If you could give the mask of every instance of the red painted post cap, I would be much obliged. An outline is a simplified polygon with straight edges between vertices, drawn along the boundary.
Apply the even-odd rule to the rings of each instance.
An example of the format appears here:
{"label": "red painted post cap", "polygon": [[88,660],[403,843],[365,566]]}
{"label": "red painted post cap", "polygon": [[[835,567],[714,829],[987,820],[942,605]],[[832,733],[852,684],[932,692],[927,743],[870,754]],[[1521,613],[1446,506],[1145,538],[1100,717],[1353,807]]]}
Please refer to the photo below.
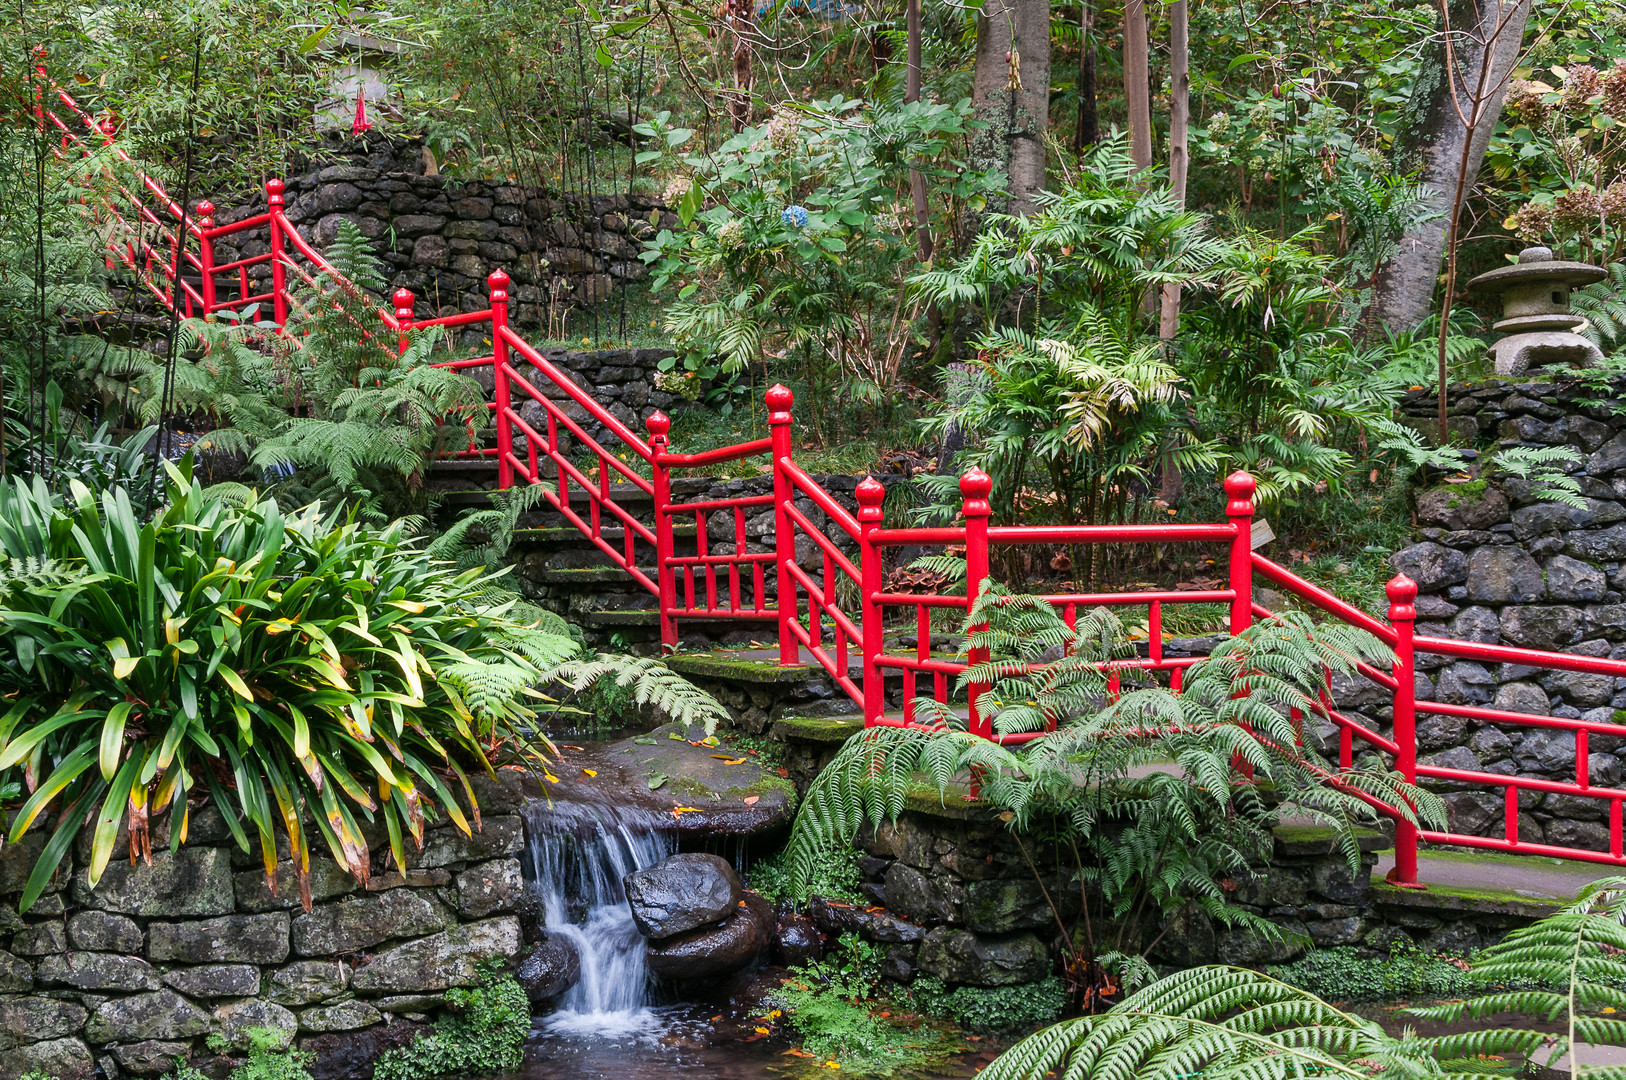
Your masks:
{"label": "red painted post cap", "polygon": [[855,495],[859,505],[858,520],[863,521],[879,521],[882,516],[881,506],[886,496],[885,486],[872,476],[867,476],[855,487]]}
{"label": "red painted post cap", "polygon": [[1225,479],[1224,488],[1229,500],[1226,511],[1227,517],[1250,516],[1255,512],[1252,500],[1258,486],[1255,478],[1245,471],[1237,470]]}
{"label": "red painted post cap", "polygon": [[268,179],[265,185],[268,197],[268,201],[274,204],[280,204],[283,200],[283,196],[285,189],[285,182],[279,178]]}
{"label": "red painted post cap", "polygon": [[671,420],[664,412],[657,410],[645,419],[645,427],[652,436],[666,436],[670,428]]}
{"label": "red painted post cap", "polygon": [[794,402],[794,396],[790,390],[781,384],[776,384],[765,393],[765,401],[769,410],[768,423],[773,424],[789,424],[792,418],[790,410]]}
{"label": "red painted post cap", "polygon": [[497,299],[499,292],[506,301],[506,291],[510,281],[509,276],[500,268],[493,271],[488,277],[488,283],[493,299]]}
{"label": "red painted post cap", "polygon": [[1403,573],[1399,573],[1385,585],[1385,591],[1390,603],[1388,616],[1391,621],[1416,619],[1415,601],[1418,593],[1418,584]]}

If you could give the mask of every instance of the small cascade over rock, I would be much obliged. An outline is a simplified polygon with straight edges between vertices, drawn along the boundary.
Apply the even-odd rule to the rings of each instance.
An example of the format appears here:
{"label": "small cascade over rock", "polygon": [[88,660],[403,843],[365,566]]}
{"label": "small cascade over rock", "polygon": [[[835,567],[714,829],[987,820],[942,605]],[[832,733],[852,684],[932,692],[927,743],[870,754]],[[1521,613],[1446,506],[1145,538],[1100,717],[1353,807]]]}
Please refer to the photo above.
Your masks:
{"label": "small cascade over rock", "polygon": [[646,808],[597,802],[535,801],[526,806],[528,844],[526,873],[547,937],[524,962],[519,975],[535,1001],[557,995],[557,1009],[546,1022],[549,1028],[564,1033],[610,1035],[642,1029],[653,1022],[648,1003],[648,970],[645,939],[633,918],[622,882],[627,874],[656,865],[672,853],[676,845],[670,831],[660,827],[671,822]]}

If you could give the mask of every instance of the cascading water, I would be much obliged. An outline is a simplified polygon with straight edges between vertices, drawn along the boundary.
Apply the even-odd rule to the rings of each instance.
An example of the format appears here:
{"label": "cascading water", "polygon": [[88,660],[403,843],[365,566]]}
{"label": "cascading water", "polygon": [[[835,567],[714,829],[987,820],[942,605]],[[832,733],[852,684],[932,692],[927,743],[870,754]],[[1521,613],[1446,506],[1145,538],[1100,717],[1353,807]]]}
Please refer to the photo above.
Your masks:
{"label": "cascading water", "polygon": [[663,818],[643,808],[584,803],[533,802],[526,808],[530,888],[534,890],[548,933],[569,939],[580,955],[581,980],[559,1000],[557,1009],[543,1022],[546,1029],[560,1034],[615,1037],[650,1030],[656,1017],[647,1004],[648,984],[644,939],[632,919],[623,887],[625,874],[652,866],[674,852],[672,836],[659,828]]}

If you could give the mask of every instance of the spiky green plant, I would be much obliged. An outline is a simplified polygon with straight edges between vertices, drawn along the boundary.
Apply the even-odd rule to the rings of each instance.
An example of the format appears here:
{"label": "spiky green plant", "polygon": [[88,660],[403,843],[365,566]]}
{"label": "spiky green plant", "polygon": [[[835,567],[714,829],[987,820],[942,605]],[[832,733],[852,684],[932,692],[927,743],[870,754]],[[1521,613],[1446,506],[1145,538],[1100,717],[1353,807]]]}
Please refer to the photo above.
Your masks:
{"label": "spiky green plant", "polygon": [[1257,972],[1213,965],[1178,972],[1138,991],[1103,1014],[1065,1021],[1027,1038],[996,1059],[982,1074],[988,1080],[1041,1080],[1046,1076],[1089,1077],[1093,1080],[1283,1080],[1311,1076],[1367,1080],[1375,1075],[1411,1080],[1435,1077],[1498,1077],[1482,1063],[1487,1056],[1514,1055],[1550,1069],[1568,1054],[1570,1077],[1619,1080],[1621,1066],[1579,1064],[1570,1052],[1577,1042],[1626,1046],[1626,1023],[1603,1013],[1617,1007],[1626,973],[1626,877],[1595,881],[1569,908],[1516,932],[1481,956],[1477,974],[1489,981],[1537,981],[1554,989],[1502,993],[1408,1011],[1416,1016],[1453,1023],[1485,1020],[1510,1012],[1565,1025],[1561,1034],[1516,1027],[1490,1027],[1425,1038],[1409,1029],[1393,1037],[1374,1021],[1337,1008],[1307,992]]}
{"label": "spiky green plant", "polygon": [[311,829],[362,882],[371,870],[360,822],[383,820],[395,863],[405,865],[404,836],[421,841],[426,819],[444,816],[466,832],[472,827],[451,790],[462,787],[479,822],[465,767],[490,769],[490,755],[539,752],[518,728],[532,719],[528,690],[577,652],[576,642],[478,600],[479,569],[461,572],[435,563],[407,541],[399,525],[378,532],[314,506],[286,517],[270,499],[234,505],[205,497],[200,485],[172,466],[166,507],[143,524],[120,488],[97,495],[76,482],[63,506],[40,481],[0,486],[0,565],[8,571],[0,598],[0,687],[9,709],[0,721],[0,771],[23,770],[31,795],[11,818],[9,840],[16,841],[50,810],[55,828],[23,891],[24,910],[38,897],[83,822],[92,824],[90,882],[100,877],[122,824],[142,851],[149,816],[171,806],[182,819],[170,842],[181,843],[190,792],[206,787],[245,852],[254,833],[270,876],[275,869],[278,831],[287,834],[303,886]]}

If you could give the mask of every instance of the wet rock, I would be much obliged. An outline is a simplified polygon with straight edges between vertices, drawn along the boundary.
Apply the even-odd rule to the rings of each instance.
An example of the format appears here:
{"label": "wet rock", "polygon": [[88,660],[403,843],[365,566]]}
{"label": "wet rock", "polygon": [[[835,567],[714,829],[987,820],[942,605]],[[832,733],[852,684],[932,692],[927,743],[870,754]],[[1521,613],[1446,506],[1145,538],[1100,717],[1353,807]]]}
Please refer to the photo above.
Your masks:
{"label": "wet rock", "polygon": [[95,1043],[140,1041],[150,1039],[183,1039],[205,1034],[212,1028],[210,1015],[172,991],[164,990],[111,999],[100,1004],[85,1026],[85,1038]]}
{"label": "wet rock", "polygon": [[479,962],[494,957],[516,957],[522,944],[518,919],[510,915],[497,918],[459,926],[435,935],[406,943],[373,957],[353,971],[352,987],[359,992],[400,993],[442,990],[452,986],[470,985],[477,981]]}
{"label": "wet rock", "polygon": [[33,988],[33,968],[28,962],[8,952],[0,950],[0,993],[25,993]]}
{"label": "wet rock", "polygon": [[[302,908],[301,892],[293,860],[285,859],[277,864],[275,875],[276,889],[274,893],[268,884],[263,868],[242,871],[234,874],[234,888],[237,912],[242,913],[258,913]],[[307,877],[307,884],[312,900],[317,903],[349,893],[357,887],[357,882],[347,869],[341,867],[331,859],[316,858],[311,860]]]}
{"label": "wet rock", "polygon": [[67,929],[69,940],[74,948],[87,951],[133,954],[141,952],[144,938],[140,927],[132,920],[123,916],[100,911],[84,911],[76,914],[68,920]]}
{"label": "wet rock", "polygon": [[89,885],[87,869],[80,869],[73,878],[73,896],[80,905],[139,917],[180,918],[226,915],[233,911],[233,892],[227,848],[185,847],[176,852],[162,851],[155,853],[150,867],[141,862],[131,865],[119,862],[110,863],[94,890]]}
{"label": "wet rock", "polygon": [[111,1051],[114,1059],[122,1070],[137,1075],[159,1075],[169,1072],[177,1061],[185,1061],[189,1051],[189,1043],[158,1040],[146,1040],[141,1042],[113,1047]]}
{"label": "wet rock", "polygon": [[1468,494],[1458,485],[1443,485],[1420,494],[1417,500],[1417,515],[1420,523],[1455,531],[1470,529],[1483,530],[1509,520],[1509,504],[1505,494],[1499,488],[1489,487],[1476,494]]}
{"label": "wet rock", "polygon": [[1365,929],[1365,922],[1360,916],[1337,919],[1307,922],[1305,927],[1314,945],[1318,948],[1328,948],[1341,945],[1349,945],[1358,942]]}
{"label": "wet rock", "polygon": [[565,992],[575,985],[580,977],[580,960],[578,951],[571,939],[559,934],[547,934],[545,940],[531,951],[519,965],[516,978],[532,1002],[542,1002]]}
{"label": "wet rock", "polygon": [[706,978],[741,969],[768,949],[776,920],[771,906],[757,894],[747,894],[721,926],[698,929],[650,944],[647,955],[650,971],[658,977],[682,981]]}
{"label": "wet rock", "polygon": [[15,953],[26,956],[42,956],[67,952],[67,938],[63,921],[58,919],[28,924],[26,928],[16,933],[11,942],[11,950]]}
{"label": "wet rock", "polygon": [[1547,692],[1538,686],[1528,682],[1509,682],[1501,685],[1497,690],[1493,707],[1500,711],[1522,713],[1534,715],[1547,715],[1549,711],[1549,700]]}
{"label": "wet rock", "polygon": [[948,983],[990,987],[1031,982],[1043,977],[1049,968],[1049,960],[1044,945],[1035,934],[1025,933],[1002,937],[980,936],[964,929],[940,927],[928,933],[920,948],[918,959],[919,969]]}
{"label": "wet rock", "polygon": [[1548,594],[1551,599],[1565,601],[1598,601],[1604,599],[1607,589],[1606,577],[1603,571],[1592,565],[1565,555],[1558,555],[1546,560],[1545,575]]}
{"label": "wet rock", "polygon": [[471,862],[516,855],[524,849],[524,828],[522,819],[517,816],[505,815],[484,818],[482,828],[471,835],[466,835],[454,826],[432,830],[426,834],[423,852],[411,860],[413,867],[435,868],[461,862]]}
{"label": "wet rock", "polygon": [[809,903],[808,913],[818,928],[829,936],[838,937],[843,933],[854,932],[867,940],[883,943],[917,943],[925,939],[926,928],[887,912],[876,912],[815,896]]}
{"label": "wet rock", "polygon": [[773,943],[773,958],[775,963],[787,968],[822,958],[824,951],[823,939],[813,921],[807,916],[795,914],[780,915],[776,925]]}
{"label": "wet rock", "polygon": [[1520,603],[1541,599],[1547,590],[1541,568],[1529,554],[1520,548],[1511,546],[1486,546],[1476,549],[1469,558],[1467,583],[1469,599],[1474,602],[1495,604]]}
{"label": "wet rock", "polygon": [[275,912],[256,915],[229,916],[195,922],[148,924],[148,955],[152,960],[188,963],[233,962],[261,964],[276,964],[286,960],[289,952],[289,919],[286,913]]}
{"label": "wet rock", "polygon": [[1286,962],[1303,952],[1311,937],[1303,923],[1295,919],[1283,920],[1280,935],[1269,937],[1253,929],[1233,928],[1219,933],[1216,949],[1220,963],[1243,966]]}
{"label": "wet rock", "polygon": [[915,867],[900,861],[892,864],[886,871],[885,890],[889,908],[900,915],[925,922],[958,923],[962,921],[961,912],[966,890],[958,882],[941,880],[927,875]]}
{"label": "wet rock", "polygon": [[346,1080],[353,1077],[370,1077],[372,1063],[386,1051],[409,1045],[429,1029],[427,1025],[400,1020],[387,1026],[375,1026],[361,1031],[315,1035],[300,1040],[299,1048],[316,1056],[309,1069],[313,1080]]}
{"label": "wet rock", "polygon": [[741,880],[726,860],[714,855],[695,853],[685,853],[672,856],[653,867],[627,875],[624,883],[629,906],[638,929],[651,940],[666,939],[722,920],[736,909],[742,894]]}
{"label": "wet rock", "polygon": [[[976,933],[1002,934],[1054,925],[1055,918],[1044,890],[1038,882],[1030,878],[976,881],[967,887],[965,907],[967,927]],[[1072,898],[1068,892],[1062,899]]]}
{"label": "wet rock", "polygon": [[1579,640],[1585,625],[1585,616],[1580,609],[1562,605],[1530,605],[1526,606],[1508,606],[1501,611],[1501,628],[1503,637],[1515,645],[1558,651]]}
{"label": "wet rock", "polygon": [[166,972],[163,977],[164,983],[187,997],[200,999],[255,996],[260,992],[260,972],[257,966],[249,964],[208,964],[186,968],[179,968]]}

